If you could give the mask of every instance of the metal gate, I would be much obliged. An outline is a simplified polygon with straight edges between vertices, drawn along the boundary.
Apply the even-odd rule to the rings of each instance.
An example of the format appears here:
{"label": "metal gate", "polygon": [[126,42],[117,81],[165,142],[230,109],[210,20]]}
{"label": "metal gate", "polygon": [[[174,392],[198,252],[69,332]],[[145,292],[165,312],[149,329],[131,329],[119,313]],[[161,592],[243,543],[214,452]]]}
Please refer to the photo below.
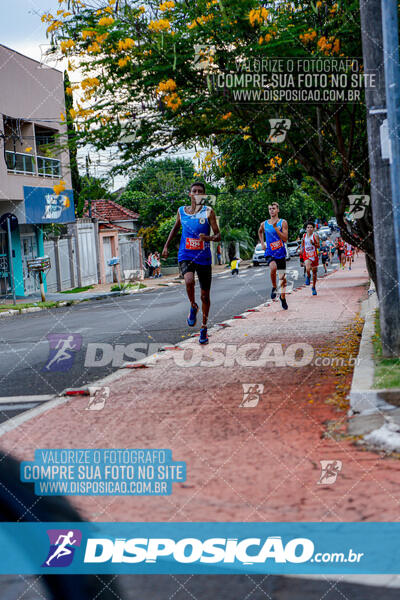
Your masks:
{"label": "metal gate", "polygon": [[105,275],[105,279],[107,283],[113,283],[113,267],[109,265],[109,262],[112,257],[112,252],[111,237],[103,237],[103,249],[104,261]]}
{"label": "metal gate", "polygon": [[120,236],[119,241],[119,247],[121,270],[122,275],[124,279],[129,279],[133,276],[141,279],[142,262],[141,257],[141,239],[130,237]]}
{"label": "metal gate", "polygon": [[[84,286],[98,283],[97,272],[96,244],[95,240],[94,229],[93,223],[87,221],[85,222],[78,222],[77,225],[79,249],[81,285]],[[75,238],[75,243],[77,242]]]}
{"label": "metal gate", "polygon": [[7,238],[5,232],[0,232],[0,295],[5,295],[9,289],[9,262],[8,257]]}
{"label": "metal gate", "polygon": [[21,253],[23,274],[23,278],[25,295],[29,295],[35,293],[39,288],[39,286],[34,273],[29,271],[27,265],[27,261],[36,257],[38,252],[35,232],[28,234],[21,234],[20,238],[21,242]]}

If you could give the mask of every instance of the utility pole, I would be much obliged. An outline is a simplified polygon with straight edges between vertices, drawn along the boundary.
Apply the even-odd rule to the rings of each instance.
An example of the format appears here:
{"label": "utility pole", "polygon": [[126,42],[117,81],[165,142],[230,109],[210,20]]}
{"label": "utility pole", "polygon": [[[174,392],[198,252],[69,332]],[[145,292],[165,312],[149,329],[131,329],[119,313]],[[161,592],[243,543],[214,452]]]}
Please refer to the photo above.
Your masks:
{"label": "utility pole", "polygon": [[371,202],[374,227],[374,240],[377,282],[377,290],[379,301],[382,348],[384,357],[400,356],[400,298],[398,284],[398,269],[395,250],[396,246],[393,214],[389,159],[382,159],[381,126],[386,118],[386,104],[382,26],[381,0],[360,0],[360,7],[364,73],[376,73],[375,85],[366,88],[365,93],[367,116],[367,124],[369,159],[371,180]]}
{"label": "utility pole", "polygon": [[397,277],[398,290],[400,290],[400,81],[399,48],[398,9],[397,0],[382,0],[382,14],[383,44],[385,75],[386,99],[389,138],[390,142],[390,153],[391,157],[390,166],[392,199],[394,222],[394,230],[396,245],[396,258],[398,272]]}

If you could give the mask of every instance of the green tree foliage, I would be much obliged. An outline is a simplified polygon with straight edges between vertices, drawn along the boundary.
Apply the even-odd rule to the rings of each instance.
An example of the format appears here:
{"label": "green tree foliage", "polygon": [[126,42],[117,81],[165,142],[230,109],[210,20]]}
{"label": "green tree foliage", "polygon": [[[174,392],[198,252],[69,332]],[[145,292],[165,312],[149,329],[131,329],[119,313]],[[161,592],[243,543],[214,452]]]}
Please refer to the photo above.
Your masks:
{"label": "green tree foliage", "polygon": [[[223,229],[231,227],[238,228],[244,227],[255,242],[258,238],[258,228],[260,223],[269,218],[268,205],[275,201],[279,203],[280,209],[280,217],[287,220],[289,227],[289,240],[296,239],[300,230],[309,218],[318,218],[327,219],[331,216],[333,211],[331,206],[323,201],[323,195],[318,187],[310,177],[298,180],[294,177],[288,178],[279,173],[276,182],[268,186],[261,185],[257,190],[251,189],[229,192],[223,191],[217,196],[216,211],[220,218],[220,224]],[[261,177],[262,182],[266,177]]]}
{"label": "green tree foliage", "polygon": [[75,206],[79,206],[79,197],[81,189],[81,181],[78,168],[77,155],[77,145],[76,134],[73,117],[71,115],[71,109],[73,109],[73,100],[70,80],[69,78],[68,71],[64,71],[64,90],[66,113],[67,130],[68,140],[68,147],[70,163],[72,186],[74,196]]}
{"label": "green tree foliage", "polygon": [[107,181],[101,178],[88,175],[80,177],[81,188],[77,210],[78,215],[82,216],[86,205],[90,206],[93,200],[102,199],[107,199],[110,194],[107,187]]}
{"label": "green tree foliage", "polygon": [[140,214],[142,211],[142,206],[148,202],[149,198],[145,193],[131,188],[130,186],[131,182],[130,181],[125,190],[120,197],[115,199],[116,202],[125,207],[129,209]]}
{"label": "green tree foliage", "polygon": [[[85,75],[81,83],[85,102],[73,109],[72,115],[79,120],[78,135],[83,143],[89,143],[100,149],[118,147],[122,156],[116,171],[123,172],[174,149],[192,147],[196,144],[211,149],[207,175],[223,178],[230,185],[258,185],[261,175],[268,175],[267,186],[281,175],[288,179],[292,164],[298,164],[318,185],[326,202],[330,202],[346,239],[364,249],[372,261],[373,257],[372,218],[370,208],[353,226],[344,219],[350,193],[368,193],[369,183],[367,142],[363,98],[354,103],[277,103],[273,101],[243,102],[237,100],[228,85],[217,87],[215,75],[238,73],[238,65],[255,59],[358,57],[362,56],[358,0],[274,0],[263,5],[255,0],[199,0],[195,3],[149,0],[142,7],[134,0],[99,2],[92,0],[67,0],[64,4],[71,9],[64,15],[44,15],[53,39]],[[283,144],[270,144],[270,118],[289,118],[293,122]],[[202,46],[202,65],[196,64],[199,53],[198,45]]]}
{"label": "green tree foliage", "polygon": [[176,214],[180,205],[188,204],[188,191],[194,179],[194,168],[191,160],[185,159],[167,159],[149,161],[141,168],[136,171],[134,176],[127,185],[126,189],[117,202],[139,213],[141,226],[150,227]]}
{"label": "green tree foliage", "polygon": [[[169,233],[175,222],[175,216],[163,220],[156,225],[140,228],[137,235],[143,238],[143,245],[145,252],[153,252],[157,251],[161,253],[162,250]],[[177,237],[170,246],[169,251],[170,257],[176,257],[179,243],[179,238]]]}

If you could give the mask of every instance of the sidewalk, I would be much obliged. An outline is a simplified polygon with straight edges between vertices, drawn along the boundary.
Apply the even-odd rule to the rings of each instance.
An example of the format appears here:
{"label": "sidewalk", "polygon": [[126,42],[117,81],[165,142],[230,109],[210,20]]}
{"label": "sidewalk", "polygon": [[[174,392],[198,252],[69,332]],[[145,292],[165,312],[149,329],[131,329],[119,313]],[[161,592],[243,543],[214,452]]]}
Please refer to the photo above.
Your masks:
{"label": "sidewalk", "polygon": [[[161,354],[156,364],[147,369],[124,370],[103,383],[110,386],[110,396],[102,411],[86,411],[87,397],[71,398],[2,435],[0,446],[20,459],[33,460],[35,448],[171,448],[175,459],[187,462],[187,479],[185,484],[173,484],[172,496],[118,497],[71,497],[72,501],[89,521],[393,521],[398,518],[400,473],[397,460],[361,449],[347,433],[347,396],[351,382],[352,368],[349,359],[356,357],[362,324],[358,316],[360,301],[365,298],[368,279],[362,256],[356,260],[352,271],[337,271],[319,282],[317,298],[312,296],[310,288],[303,287],[289,296],[289,311],[282,311],[279,302],[247,314],[245,319],[232,320],[230,326],[211,333],[209,347],[199,347],[196,338],[183,342],[182,348],[193,347],[194,351],[171,350]],[[304,366],[279,366],[270,363],[254,366],[252,353],[271,343],[275,344],[272,354],[279,357],[281,344],[284,351],[293,343],[312,350],[310,363]],[[320,461],[341,461],[342,469],[333,485],[319,485],[321,470]],[[244,384],[264,385],[258,402],[250,402],[244,407]],[[207,360],[221,363],[221,352],[223,365],[205,367]],[[338,357],[344,359],[345,364],[337,364]]]}

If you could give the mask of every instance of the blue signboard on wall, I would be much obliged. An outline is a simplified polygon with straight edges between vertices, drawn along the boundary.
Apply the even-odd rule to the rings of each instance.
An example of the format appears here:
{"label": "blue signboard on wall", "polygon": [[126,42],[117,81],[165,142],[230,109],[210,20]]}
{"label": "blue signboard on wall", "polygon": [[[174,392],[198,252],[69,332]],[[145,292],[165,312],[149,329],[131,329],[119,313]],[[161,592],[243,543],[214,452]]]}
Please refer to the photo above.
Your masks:
{"label": "blue signboard on wall", "polygon": [[57,195],[52,188],[24,186],[24,194],[26,218],[26,223],[31,224],[62,223],[70,223],[75,221],[73,190],[66,190]]}

